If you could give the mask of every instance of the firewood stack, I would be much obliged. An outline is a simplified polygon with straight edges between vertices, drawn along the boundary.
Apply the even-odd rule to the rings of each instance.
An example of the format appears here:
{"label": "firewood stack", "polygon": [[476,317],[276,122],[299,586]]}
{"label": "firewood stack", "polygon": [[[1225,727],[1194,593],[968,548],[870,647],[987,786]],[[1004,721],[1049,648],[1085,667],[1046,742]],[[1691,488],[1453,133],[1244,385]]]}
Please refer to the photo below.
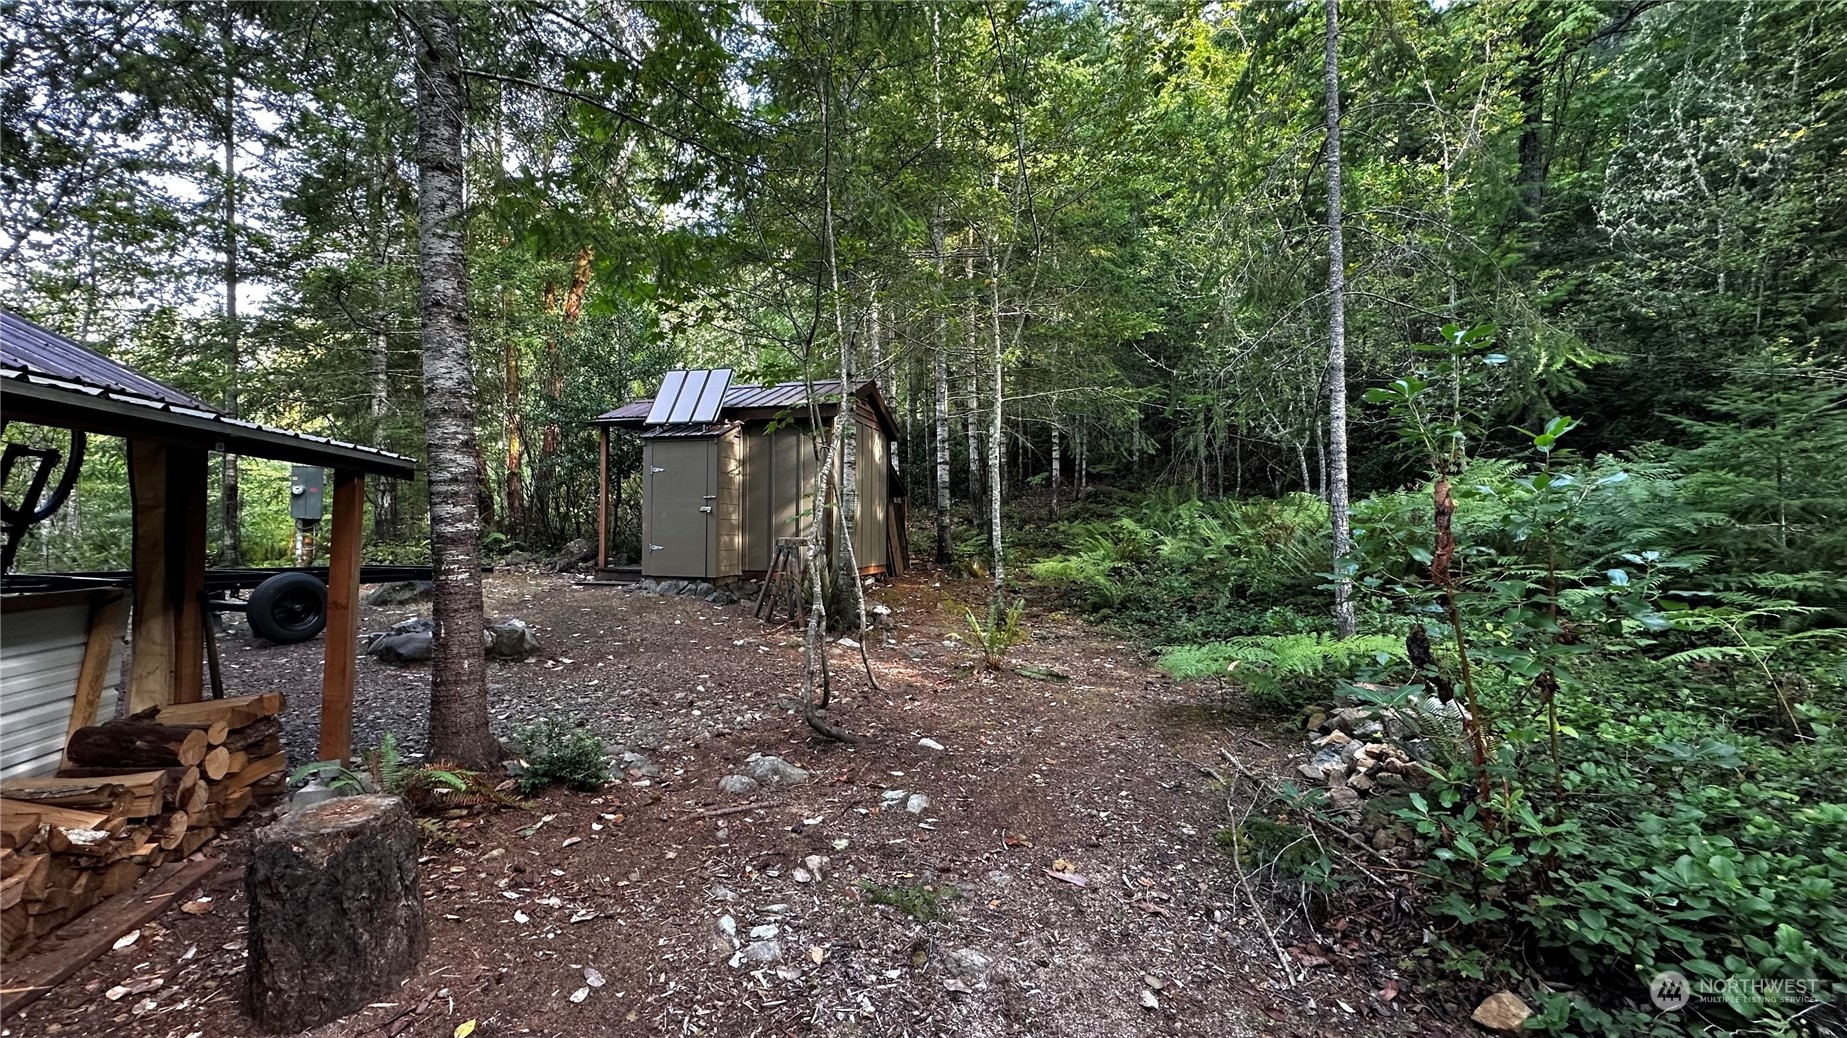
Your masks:
{"label": "firewood stack", "polygon": [[0,780],[0,959],[14,961],[36,940],[107,897],[131,889],[147,870],[191,854],[236,818],[286,792],[287,768],[281,741],[280,692],[154,708],[135,716],[77,730],[68,741],[65,764],[56,777]]}

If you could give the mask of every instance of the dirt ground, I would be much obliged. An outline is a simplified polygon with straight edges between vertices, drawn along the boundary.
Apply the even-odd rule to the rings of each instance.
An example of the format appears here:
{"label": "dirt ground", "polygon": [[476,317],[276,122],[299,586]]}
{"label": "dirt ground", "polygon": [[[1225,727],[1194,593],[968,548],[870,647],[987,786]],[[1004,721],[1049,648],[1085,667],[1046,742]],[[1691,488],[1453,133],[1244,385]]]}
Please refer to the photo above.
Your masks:
{"label": "dirt ground", "polygon": [[[793,629],[760,625],[748,608],[576,585],[570,577],[501,573],[489,579],[490,610],[535,624],[546,647],[538,660],[492,668],[496,724],[507,732],[532,715],[577,716],[642,761],[600,794],[558,793],[457,824],[457,846],[430,845],[421,864],[431,951],[402,992],[312,1034],[447,1037],[472,1020],[475,1035],[1215,1035],[1352,1036],[1465,1033],[1467,1016],[1418,996],[1361,920],[1342,933],[1312,933],[1299,913],[1266,901],[1259,917],[1215,835],[1245,804],[1206,770],[1228,771],[1221,749],[1262,777],[1286,771],[1288,736],[1240,727],[1198,692],[1174,687],[1136,646],[1058,614],[1029,614],[1032,637],[1008,661],[1066,672],[1066,683],[974,672],[960,601],[980,601],[982,587],[940,585],[924,574],[871,593],[892,610],[890,630],[869,648],[883,693],[868,686],[853,650],[834,648],[835,721],[867,741],[854,746],[819,740],[795,711],[802,655]],[[240,866],[254,818],[211,847],[225,862],[186,911],[170,911],[9,1023],[2,1035],[216,1038],[253,1033],[237,1008],[245,943]],[[231,691],[287,690],[291,747],[312,747],[320,642],[291,647],[229,650]],[[359,743],[389,728],[419,747],[428,671],[360,662]],[[755,753],[781,756],[811,773],[809,782],[738,797],[716,787]],[[883,894],[941,915],[923,922],[880,900]],[[1287,978],[1278,956],[1310,965],[1303,980]],[[368,630],[407,614],[368,609]]]}

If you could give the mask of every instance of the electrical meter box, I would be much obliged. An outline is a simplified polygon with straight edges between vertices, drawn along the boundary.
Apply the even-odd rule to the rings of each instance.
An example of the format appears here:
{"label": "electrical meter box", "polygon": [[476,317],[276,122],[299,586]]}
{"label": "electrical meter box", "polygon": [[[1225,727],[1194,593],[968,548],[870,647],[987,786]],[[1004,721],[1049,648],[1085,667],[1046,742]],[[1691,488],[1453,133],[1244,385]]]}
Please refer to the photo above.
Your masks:
{"label": "electrical meter box", "polygon": [[325,481],[325,470],[317,467],[292,465],[290,492],[290,513],[295,520],[307,522],[317,522],[323,518],[323,488]]}

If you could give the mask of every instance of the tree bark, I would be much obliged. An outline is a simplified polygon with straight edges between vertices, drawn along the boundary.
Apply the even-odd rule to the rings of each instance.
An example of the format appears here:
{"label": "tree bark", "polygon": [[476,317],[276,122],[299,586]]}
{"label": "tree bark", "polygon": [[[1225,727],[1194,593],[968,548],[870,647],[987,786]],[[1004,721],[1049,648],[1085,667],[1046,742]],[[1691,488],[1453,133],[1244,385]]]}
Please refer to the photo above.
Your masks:
{"label": "tree bark", "polygon": [[[225,414],[234,418],[239,416],[240,333],[237,294],[240,281],[237,222],[236,119],[237,85],[233,17],[227,7],[220,27],[224,64],[222,123],[224,236],[223,240],[224,308],[226,344],[226,380],[223,397]],[[238,456],[228,451],[221,454],[221,561],[231,568],[241,565],[241,510]]]}
{"label": "tree bark", "polygon": [[1338,0],[1324,0],[1327,25],[1324,56],[1327,105],[1326,163],[1328,191],[1329,263],[1329,349],[1327,375],[1329,396],[1327,497],[1331,515],[1335,576],[1335,608],[1337,631],[1342,639],[1355,633],[1352,582],[1346,559],[1350,545],[1346,373],[1344,246],[1342,232],[1342,187],[1338,49],[1339,39]]}
{"label": "tree bark", "polygon": [[244,877],[249,919],[243,1006],[262,1029],[291,1034],[342,1018],[378,998],[397,995],[427,951],[428,937],[418,881],[419,836],[413,817],[401,797],[372,795],[338,798],[296,810],[258,834]]}
{"label": "tree bark", "polygon": [[998,258],[989,250],[989,261],[991,284],[992,349],[991,354],[991,420],[988,450],[989,529],[992,554],[993,599],[998,608],[1001,599],[1005,572],[1001,512],[1003,485],[1001,473],[1004,407],[1003,364],[1004,355],[1001,320],[1000,264]]}
{"label": "tree bark", "polygon": [[[936,276],[935,297],[933,301],[934,357],[933,435],[935,455],[935,563],[945,567],[952,561],[948,398],[947,317],[943,295],[946,272],[945,237],[943,207],[939,197],[933,213],[931,228]],[[943,150],[943,135],[940,33],[940,11],[932,8],[933,105],[935,125],[934,140],[938,154]]]}
{"label": "tree bark", "polygon": [[496,764],[500,752],[490,729],[481,635],[484,614],[479,560],[480,516],[476,492],[478,448],[474,431],[475,395],[470,361],[463,181],[465,98],[457,12],[446,4],[420,3],[410,8],[419,31],[418,56],[419,268],[433,576],[434,649],[429,733],[429,755],[477,769]]}

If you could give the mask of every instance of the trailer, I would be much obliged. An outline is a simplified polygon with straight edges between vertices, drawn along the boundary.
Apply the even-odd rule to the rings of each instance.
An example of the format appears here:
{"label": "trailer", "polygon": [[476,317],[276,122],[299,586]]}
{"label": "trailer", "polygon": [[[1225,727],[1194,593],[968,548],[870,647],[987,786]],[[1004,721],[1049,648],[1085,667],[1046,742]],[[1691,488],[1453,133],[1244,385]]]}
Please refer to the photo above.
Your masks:
{"label": "trailer", "polygon": [[[204,607],[212,612],[242,612],[253,633],[275,644],[293,644],[308,641],[319,635],[327,623],[328,566],[206,569],[203,583]],[[104,588],[133,588],[133,573],[126,571],[86,571],[44,574],[6,574],[3,587],[5,594],[38,593]],[[360,567],[359,584],[433,580],[431,566],[374,565]],[[242,592],[249,592],[245,598],[235,597]]]}

